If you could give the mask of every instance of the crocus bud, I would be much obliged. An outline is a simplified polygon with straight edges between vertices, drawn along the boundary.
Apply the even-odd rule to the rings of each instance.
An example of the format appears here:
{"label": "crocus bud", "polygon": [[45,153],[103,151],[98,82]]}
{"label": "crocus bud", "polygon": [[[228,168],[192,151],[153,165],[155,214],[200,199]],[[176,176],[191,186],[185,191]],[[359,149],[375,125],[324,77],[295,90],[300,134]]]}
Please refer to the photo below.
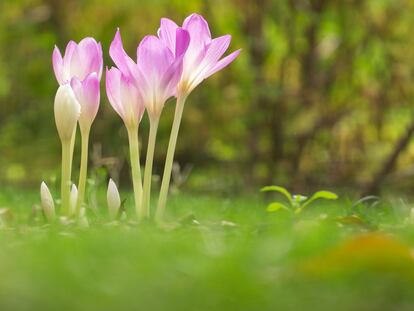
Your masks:
{"label": "crocus bud", "polygon": [[108,212],[111,219],[115,219],[117,217],[119,209],[120,209],[121,203],[119,192],[116,185],[113,181],[114,180],[110,179],[108,184],[107,195]]}
{"label": "crocus bud", "polygon": [[59,136],[62,141],[69,141],[71,138],[76,125],[80,115],[81,107],[70,85],[66,84],[59,87],[56,94],[55,98],[54,107],[55,120]]}
{"label": "crocus bud", "polygon": [[44,214],[48,222],[52,222],[54,221],[56,216],[55,212],[55,208],[53,198],[45,182],[42,182],[40,188],[41,204],[43,211]]}
{"label": "crocus bud", "polygon": [[78,196],[78,192],[77,188],[75,184],[72,184],[70,195],[70,215],[74,215],[76,211],[77,200]]}

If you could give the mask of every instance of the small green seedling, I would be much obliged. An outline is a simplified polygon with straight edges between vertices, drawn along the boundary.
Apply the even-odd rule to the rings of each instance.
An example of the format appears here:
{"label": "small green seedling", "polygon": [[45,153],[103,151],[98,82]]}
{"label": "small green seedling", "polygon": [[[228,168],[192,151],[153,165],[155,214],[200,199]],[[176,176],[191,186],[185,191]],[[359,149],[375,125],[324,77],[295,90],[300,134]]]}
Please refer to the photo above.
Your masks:
{"label": "small green seedling", "polygon": [[278,192],[287,198],[288,203],[287,205],[283,203],[279,202],[274,202],[270,203],[267,207],[267,212],[275,212],[281,210],[286,210],[298,214],[306,207],[314,201],[320,199],[335,200],[339,197],[335,193],[328,191],[323,191],[325,190],[315,192],[310,198],[299,194],[293,195],[286,189],[282,187],[278,186],[266,186],[261,189],[261,192],[267,192],[271,191]]}

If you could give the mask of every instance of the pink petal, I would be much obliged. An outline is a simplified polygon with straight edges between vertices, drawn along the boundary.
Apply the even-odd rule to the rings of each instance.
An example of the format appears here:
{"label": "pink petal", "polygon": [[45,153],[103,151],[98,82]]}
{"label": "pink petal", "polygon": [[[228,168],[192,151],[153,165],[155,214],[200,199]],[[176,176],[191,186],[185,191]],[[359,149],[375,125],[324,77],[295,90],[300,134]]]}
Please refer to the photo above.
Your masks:
{"label": "pink petal", "polygon": [[53,51],[52,58],[53,69],[57,80],[60,85],[63,84],[64,84],[63,73],[63,60],[59,49],[58,49],[56,45]]}
{"label": "pink petal", "polygon": [[201,57],[205,51],[205,47],[211,42],[211,34],[209,29],[208,24],[204,18],[200,15],[196,14],[193,14],[186,18],[183,24],[183,28],[189,32],[190,38],[190,42],[186,53],[185,60],[185,67],[191,67],[184,70],[186,70],[194,67],[194,66],[199,64]]}
{"label": "pink petal", "polygon": [[176,47],[176,29],[178,28],[177,24],[173,21],[167,18],[161,18],[160,28],[159,28],[157,33],[159,38],[164,41],[164,42],[170,50],[171,52],[175,53]]}
{"label": "pink petal", "polygon": [[87,61],[87,65],[91,66],[90,67],[90,71],[100,73],[98,72],[102,70],[102,51],[101,44],[97,43],[95,39],[90,37],[86,37],[79,42],[77,50],[79,51],[81,56],[84,56]]}
{"label": "pink petal", "polygon": [[239,49],[218,61],[215,66],[210,69],[207,73],[205,77],[206,78],[210,76],[224,68],[228,65],[240,54],[241,50],[242,49]]}
{"label": "pink petal", "polygon": [[79,98],[81,98],[83,94],[82,94],[83,92],[82,87],[82,83],[80,79],[76,77],[73,77],[70,82],[70,85],[78,100],[79,102]]}
{"label": "pink petal", "polygon": [[190,33],[191,40],[190,47],[195,48],[198,46],[208,43],[211,39],[211,35],[207,21],[200,15],[194,13],[186,18],[183,24],[183,28]]}
{"label": "pink petal", "polygon": [[82,80],[86,78],[90,73],[94,72],[98,73],[101,72],[103,60],[102,59],[102,52],[99,48],[99,46],[95,39],[87,37],[82,40],[81,41],[73,52],[70,64],[70,69],[71,77],[75,76]]}
{"label": "pink petal", "polygon": [[188,49],[184,56],[183,69],[182,79],[187,81],[188,82],[192,82],[195,76],[199,76],[202,72],[201,71],[201,67],[203,63],[203,61],[207,52],[208,46],[206,46],[206,45],[198,50],[190,49],[189,47]]}
{"label": "pink petal", "polygon": [[73,54],[77,47],[77,45],[73,40],[69,41],[66,47],[64,56],[63,57],[63,79],[65,83],[70,82],[70,81],[73,76],[71,73],[71,62]]}
{"label": "pink petal", "polygon": [[190,36],[188,32],[182,28],[177,28],[176,30],[175,37],[174,41],[176,42],[175,50],[174,52],[176,57],[183,55],[187,50],[190,42]]}
{"label": "pink petal", "polygon": [[213,39],[207,49],[205,57],[203,61],[206,65],[210,67],[214,66],[224,53],[225,53],[229,46],[231,40],[231,36],[229,35],[226,35]]}
{"label": "pink petal", "polygon": [[183,75],[185,79],[189,79],[190,76],[194,75],[194,69],[195,71],[202,61],[205,55],[207,48],[211,41],[211,35],[207,21],[200,15],[196,14],[192,14],[186,18],[183,24],[183,29],[188,31],[190,36],[190,40],[188,48],[185,55],[184,62],[184,73]]}
{"label": "pink petal", "polygon": [[135,86],[133,80],[132,82],[128,76],[121,75],[120,88],[121,101],[123,106],[124,111],[124,115],[123,119],[127,126],[132,124],[139,123],[141,119],[145,109],[139,91]]}
{"label": "pink petal", "polygon": [[128,56],[123,47],[122,40],[120,33],[119,28],[118,28],[114,38],[110,46],[109,53],[112,59],[121,72],[125,75],[132,77],[136,77],[136,65],[134,61]]}
{"label": "pink petal", "polygon": [[66,47],[65,52],[63,59],[64,59],[64,63],[69,64],[71,64],[70,63],[72,56],[73,53],[77,46],[76,41],[75,43],[72,39],[71,41],[69,41]]}
{"label": "pink petal", "polygon": [[167,100],[170,97],[176,95],[176,92],[177,86],[181,78],[183,67],[183,55],[177,59],[176,60],[168,69],[164,74],[161,80],[160,87],[163,91],[162,98],[163,96],[163,102]]}
{"label": "pink petal", "polygon": [[146,36],[141,42],[138,47],[137,52],[138,65],[141,72],[145,75],[147,80],[153,84],[160,80],[163,75],[169,67],[172,62],[173,62],[174,58],[173,54],[168,48],[163,41],[158,38],[154,36]]}
{"label": "pink petal", "polygon": [[114,67],[112,67],[109,71],[107,67],[106,69],[106,92],[110,103],[114,110],[123,118],[124,114],[124,111],[121,102],[120,84],[121,78],[121,74],[120,70]]}
{"label": "pink petal", "polygon": [[82,107],[80,120],[84,119],[88,122],[93,122],[97,114],[99,108],[100,96],[100,83],[99,78],[96,72],[92,72],[82,83],[82,89],[83,93],[82,100],[78,99]]}
{"label": "pink petal", "polygon": [[231,35],[226,35],[213,39],[209,45],[207,46],[206,51],[203,58],[201,62],[193,63],[192,67],[193,69],[189,79],[194,87],[201,83],[204,79],[208,77],[208,73],[216,64],[220,58],[226,51],[230,43],[231,39]]}

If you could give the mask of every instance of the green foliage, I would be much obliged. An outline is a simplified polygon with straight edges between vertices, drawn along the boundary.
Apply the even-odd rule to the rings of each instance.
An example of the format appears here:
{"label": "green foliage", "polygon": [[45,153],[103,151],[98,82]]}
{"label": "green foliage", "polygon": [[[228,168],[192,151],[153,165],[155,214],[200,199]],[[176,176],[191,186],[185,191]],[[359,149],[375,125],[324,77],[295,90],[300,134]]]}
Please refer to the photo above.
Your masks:
{"label": "green foliage", "polygon": [[[0,190],[0,310],[142,310],[197,311],[223,310],[256,311],[260,305],[260,311],[287,310],[308,310],[311,302],[315,302],[317,311],[380,310],[410,310],[414,302],[414,262],[412,256],[414,241],[414,228],[409,206],[399,203],[382,202],[373,209],[365,207],[364,223],[355,217],[346,217],[352,209],[352,203],[341,200],[333,201],[329,207],[313,208],[295,217],[283,212],[272,218],[261,208],[262,202],[258,197],[243,196],[233,197],[190,195],[184,192],[172,196],[169,210],[171,218],[180,220],[165,228],[157,228],[151,225],[139,225],[130,219],[109,222],[105,214],[106,205],[105,193],[98,193],[93,209],[87,209],[90,227],[86,228],[69,222],[46,225],[41,214],[32,204],[39,201],[38,193],[6,187]],[[125,203],[125,213],[134,216],[133,194],[126,192],[120,195],[128,199]],[[303,202],[300,195],[295,199]]]}
{"label": "green foliage", "polygon": [[303,209],[316,200],[321,199],[330,200],[334,200],[338,199],[337,194],[329,191],[323,191],[325,190],[315,192],[310,198],[299,194],[292,195],[288,190],[280,186],[266,186],[261,189],[262,192],[277,192],[283,195],[288,202],[288,206],[282,203],[278,202],[274,202],[270,203],[267,207],[267,212],[273,212],[283,210],[291,211],[297,214],[301,213]]}

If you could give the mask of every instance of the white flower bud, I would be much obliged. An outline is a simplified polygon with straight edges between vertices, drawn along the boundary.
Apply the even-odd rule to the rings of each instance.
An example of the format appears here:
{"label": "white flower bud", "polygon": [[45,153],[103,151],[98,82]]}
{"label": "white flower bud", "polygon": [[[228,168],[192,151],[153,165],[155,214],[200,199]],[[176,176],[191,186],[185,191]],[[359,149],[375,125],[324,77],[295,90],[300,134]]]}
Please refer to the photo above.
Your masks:
{"label": "white flower bud", "polygon": [[72,184],[70,195],[70,215],[74,215],[76,211],[77,200],[78,196],[78,192],[77,188],[75,184]]}
{"label": "white flower bud", "polygon": [[113,181],[114,180],[110,179],[108,184],[107,195],[107,200],[109,215],[111,219],[115,219],[116,218],[121,205],[121,202],[119,192],[116,185]]}
{"label": "white flower bud", "polygon": [[48,222],[52,222],[54,221],[56,216],[55,212],[55,208],[53,198],[45,182],[42,182],[40,188],[41,204],[44,214]]}
{"label": "white flower bud", "polygon": [[55,120],[59,136],[62,141],[69,141],[71,138],[74,130],[76,126],[80,115],[81,107],[70,85],[66,84],[59,87],[56,94],[55,98],[54,107]]}

